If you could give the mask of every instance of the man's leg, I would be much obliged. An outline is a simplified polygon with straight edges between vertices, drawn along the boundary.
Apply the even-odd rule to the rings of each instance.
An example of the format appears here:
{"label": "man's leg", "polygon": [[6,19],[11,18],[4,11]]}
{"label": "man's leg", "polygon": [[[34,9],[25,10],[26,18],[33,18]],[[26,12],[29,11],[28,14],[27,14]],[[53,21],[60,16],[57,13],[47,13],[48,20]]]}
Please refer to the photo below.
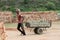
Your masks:
{"label": "man's leg", "polygon": [[24,28],[25,27],[21,27],[23,34],[24,35],[26,35]]}
{"label": "man's leg", "polygon": [[17,30],[22,33],[23,33],[20,29],[21,24],[19,23],[18,22]]}
{"label": "man's leg", "polygon": [[23,25],[24,24],[21,24],[21,28],[24,36],[25,35],[26,35]]}

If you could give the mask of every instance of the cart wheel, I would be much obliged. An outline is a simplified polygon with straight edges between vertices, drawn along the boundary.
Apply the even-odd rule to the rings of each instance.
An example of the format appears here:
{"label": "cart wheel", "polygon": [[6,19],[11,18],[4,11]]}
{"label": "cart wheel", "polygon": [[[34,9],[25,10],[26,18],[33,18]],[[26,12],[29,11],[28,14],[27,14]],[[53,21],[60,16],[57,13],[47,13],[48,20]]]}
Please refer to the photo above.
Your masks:
{"label": "cart wheel", "polygon": [[35,34],[42,34],[43,32],[43,30],[42,29],[37,27],[37,28],[34,29]]}

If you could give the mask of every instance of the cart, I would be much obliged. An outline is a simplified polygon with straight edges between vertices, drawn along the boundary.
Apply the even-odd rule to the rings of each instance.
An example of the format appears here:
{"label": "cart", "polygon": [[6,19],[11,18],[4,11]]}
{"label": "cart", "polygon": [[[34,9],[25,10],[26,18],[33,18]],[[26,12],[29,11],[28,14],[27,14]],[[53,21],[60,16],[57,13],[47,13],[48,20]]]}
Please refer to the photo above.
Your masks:
{"label": "cart", "polygon": [[40,19],[42,20],[31,20],[26,22],[25,25],[26,27],[30,28],[34,28],[34,33],[37,34],[42,34],[44,30],[44,29],[49,28],[51,27],[52,21],[46,20]]}

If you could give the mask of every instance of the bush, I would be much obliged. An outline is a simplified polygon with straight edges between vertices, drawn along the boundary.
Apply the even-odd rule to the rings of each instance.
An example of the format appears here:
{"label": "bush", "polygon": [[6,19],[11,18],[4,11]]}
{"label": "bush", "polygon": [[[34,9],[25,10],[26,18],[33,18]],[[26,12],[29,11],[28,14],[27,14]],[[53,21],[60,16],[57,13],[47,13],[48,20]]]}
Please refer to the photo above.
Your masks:
{"label": "bush", "polygon": [[5,6],[4,6],[1,8],[2,10],[3,11],[7,10]]}
{"label": "bush", "polygon": [[54,3],[50,2],[49,2],[44,6],[49,10],[55,10],[56,9],[56,5]]}
{"label": "bush", "polygon": [[15,12],[16,8],[15,10],[15,7],[11,6],[8,8],[6,9],[13,12]]}
{"label": "bush", "polygon": [[39,7],[41,8],[37,8],[37,11],[47,11],[47,8],[43,7]]}

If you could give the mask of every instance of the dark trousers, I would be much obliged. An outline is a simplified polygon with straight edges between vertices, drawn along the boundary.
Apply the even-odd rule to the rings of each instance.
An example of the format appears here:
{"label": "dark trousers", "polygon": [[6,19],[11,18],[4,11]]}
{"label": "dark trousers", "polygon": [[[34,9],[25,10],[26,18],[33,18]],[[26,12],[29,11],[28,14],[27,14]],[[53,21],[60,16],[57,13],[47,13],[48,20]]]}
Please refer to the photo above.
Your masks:
{"label": "dark trousers", "polygon": [[22,23],[18,23],[17,30],[19,31],[24,35],[26,35],[24,28]]}

